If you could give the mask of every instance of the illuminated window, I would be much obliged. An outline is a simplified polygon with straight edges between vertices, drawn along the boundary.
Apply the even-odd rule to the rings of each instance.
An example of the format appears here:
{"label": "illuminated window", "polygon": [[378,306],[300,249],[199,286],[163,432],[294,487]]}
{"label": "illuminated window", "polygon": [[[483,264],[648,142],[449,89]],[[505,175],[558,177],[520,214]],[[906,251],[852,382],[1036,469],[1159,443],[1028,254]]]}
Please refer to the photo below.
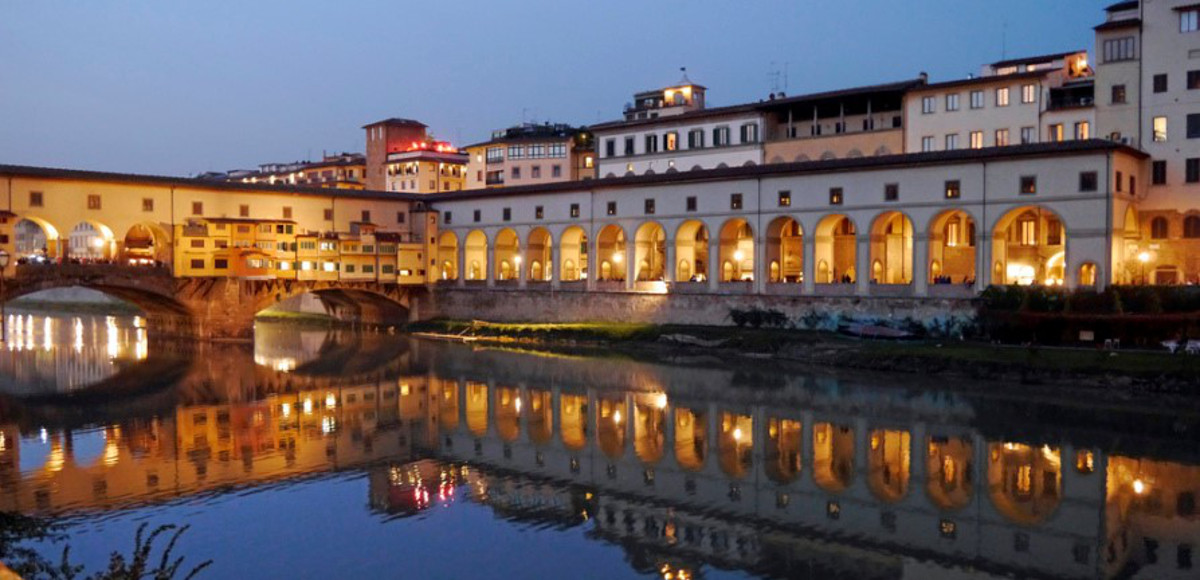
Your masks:
{"label": "illuminated window", "polygon": [[1009,129],[999,129],[995,131],[995,146],[1000,147],[1007,146],[1010,144],[1009,133]]}
{"label": "illuminated window", "polygon": [[961,195],[961,183],[957,180],[950,180],[945,182],[944,193],[946,199],[958,199]]}
{"label": "illuminated window", "polygon": [[1005,107],[1009,105],[1010,99],[1010,89],[1007,87],[1004,87],[996,89],[996,107]]}
{"label": "illuminated window", "polygon": [[1022,103],[1026,104],[1035,103],[1037,100],[1037,85],[1033,84],[1027,84],[1022,86]]}
{"label": "illuminated window", "polygon": [[570,217],[575,218],[580,217],[580,205],[576,203],[570,205]]}
{"label": "illuminated window", "polygon": [[829,189],[829,205],[841,205],[843,202],[843,188],[838,187]]}
{"label": "illuminated window", "polygon": [[1074,129],[1074,138],[1078,140],[1090,139],[1090,123],[1086,121],[1075,122]]}
{"label": "illuminated window", "polygon": [[1168,124],[1167,117],[1163,116],[1158,116],[1153,118],[1152,122],[1153,134],[1153,141],[1158,142],[1165,142],[1168,138]]}
{"label": "illuminated window", "polygon": [[1048,141],[1053,142],[1060,142],[1064,140],[1064,130],[1062,124],[1053,124],[1048,127]]}
{"label": "illuminated window", "polygon": [[1025,246],[1033,246],[1037,245],[1036,222],[1032,219],[1022,219],[1019,224],[1020,245]]}
{"label": "illuminated window", "polygon": [[945,241],[947,247],[956,247],[960,245],[961,227],[959,221],[953,221],[946,224]]}
{"label": "illuminated window", "polygon": [[1037,180],[1036,176],[1021,176],[1020,179],[1019,193],[1026,195],[1036,194],[1037,190]]}
{"label": "illuminated window", "polygon": [[780,191],[778,194],[778,203],[779,207],[791,207],[791,191]]}
{"label": "illuminated window", "polygon": [[664,135],[664,151],[673,151],[677,150],[678,146],[678,132],[669,132]]}
{"label": "illuminated window", "polygon": [[982,131],[973,131],[969,133],[970,147],[973,149],[980,149],[984,147],[984,136]]}

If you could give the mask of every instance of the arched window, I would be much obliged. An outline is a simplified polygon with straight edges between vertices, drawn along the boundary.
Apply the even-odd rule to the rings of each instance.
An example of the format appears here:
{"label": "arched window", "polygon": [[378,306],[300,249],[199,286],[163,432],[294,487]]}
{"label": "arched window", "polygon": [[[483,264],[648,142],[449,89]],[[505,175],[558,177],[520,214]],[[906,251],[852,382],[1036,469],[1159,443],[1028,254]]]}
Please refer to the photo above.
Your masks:
{"label": "arched window", "polygon": [[1200,238],[1200,216],[1192,215],[1185,218],[1184,222],[1183,235],[1186,238],[1194,239],[1195,238]]}
{"label": "arched window", "polygon": [[681,260],[678,265],[677,279],[682,280],[691,280],[691,266],[689,260]]}
{"label": "arched window", "polygon": [[1166,239],[1168,236],[1168,223],[1165,217],[1156,217],[1151,222],[1151,239]]}
{"label": "arched window", "polygon": [[1084,286],[1095,286],[1096,282],[1096,267],[1094,263],[1087,262],[1081,265],[1079,273],[1079,285]]}

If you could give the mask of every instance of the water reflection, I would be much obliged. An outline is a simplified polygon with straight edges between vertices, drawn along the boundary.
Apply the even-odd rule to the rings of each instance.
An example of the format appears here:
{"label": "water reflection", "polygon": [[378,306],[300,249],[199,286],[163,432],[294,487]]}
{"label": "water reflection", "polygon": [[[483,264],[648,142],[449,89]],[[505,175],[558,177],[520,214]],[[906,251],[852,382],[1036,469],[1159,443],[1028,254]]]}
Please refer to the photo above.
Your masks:
{"label": "water reflection", "polygon": [[0,351],[0,392],[32,395],[74,391],[103,381],[116,375],[130,364],[148,359],[149,349],[145,320],[137,316],[78,315],[68,317],[10,310],[6,315],[3,347]]}
{"label": "water reflection", "polygon": [[[369,507],[385,519],[403,517],[467,501],[488,506],[501,518],[565,528],[588,525],[589,538],[626,549],[631,569],[649,574],[695,575],[712,566],[771,576],[920,577],[963,568],[979,573],[1067,578],[1112,578],[1139,569],[1149,576],[1186,577],[1193,545],[1200,541],[1198,417],[1155,407],[1082,411],[1077,403],[1017,401],[875,386],[828,376],[780,375],[770,391],[742,387],[741,370],[542,356],[409,341],[398,337],[326,333],[299,336],[274,328],[261,336],[285,337],[276,345],[206,347],[166,395],[132,395],[109,417],[47,404],[19,401],[0,410],[0,508],[25,512],[93,514],[333,471],[364,471],[368,479]],[[1072,425],[1037,418],[1072,414]],[[107,354],[106,323],[96,335]]]}

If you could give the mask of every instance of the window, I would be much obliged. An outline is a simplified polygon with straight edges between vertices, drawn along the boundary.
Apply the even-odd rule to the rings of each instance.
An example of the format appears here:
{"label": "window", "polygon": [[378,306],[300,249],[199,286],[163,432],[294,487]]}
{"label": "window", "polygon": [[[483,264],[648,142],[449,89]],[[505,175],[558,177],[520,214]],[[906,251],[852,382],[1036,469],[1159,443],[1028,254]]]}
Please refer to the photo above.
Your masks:
{"label": "window", "polygon": [[837,187],[829,189],[829,205],[842,205],[844,198],[843,188]]}
{"label": "window", "polygon": [[1200,238],[1200,216],[1195,215],[1191,215],[1186,217],[1183,223],[1183,237],[1191,239]]}
{"label": "window", "polygon": [[525,150],[524,146],[510,145],[508,149],[507,155],[510,160],[522,159],[525,158]]}
{"label": "window", "polygon": [[958,134],[949,134],[945,136],[945,150],[948,151],[956,150],[958,147]]}
{"label": "window", "polygon": [[1060,142],[1064,140],[1064,129],[1062,124],[1053,124],[1048,127],[1047,139],[1051,142]]}
{"label": "window", "polygon": [[947,94],[945,98],[946,104],[945,110],[948,112],[959,111],[959,93],[953,93],[951,94]]}
{"label": "window", "polygon": [[922,146],[921,150],[924,152],[929,152],[934,151],[935,145],[935,138],[932,136],[926,136],[922,138]]}
{"label": "window", "polygon": [[495,163],[502,162],[504,158],[504,152],[502,147],[492,147],[487,149],[485,154],[487,163]]}
{"label": "window", "polygon": [[443,215],[443,223],[448,225],[453,223],[452,215],[452,211],[446,211]]}
{"label": "window", "polygon": [[1036,222],[1032,219],[1022,219],[1019,223],[1020,246],[1032,246],[1037,245],[1037,239]]}
{"label": "window", "polygon": [[1086,121],[1081,121],[1074,124],[1074,138],[1077,140],[1084,140],[1090,138],[1090,123]]}
{"label": "window", "polygon": [[228,269],[228,259],[218,259],[220,258],[214,260],[214,269]]}
{"label": "window", "polygon": [[580,217],[580,206],[578,203],[570,204],[570,217],[575,218]]}
{"label": "window", "polygon": [[970,109],[982,109],[984,106],[984,92],[981,90],[970,91]]}
{"label": "window", "polygon": [[1116,171],[1114,180],[1115,184],[1115,188],[1117,192],[1121,192],[1123,185],[1123,173],[1120,171]]}
{"label": "window", "polygon": [[1132,196],[1137,194],[1137,177],[1131,174],[1129,177],[1129,192]]}
{"label": "window", "polygon": [[623,151],[625,156],[630,156],[635,155],[635,141],[634,137],[630,136],[625,138],[624,143],[624,147]]}
{"label": "window", "polygon": [[720,146],[725,146],[729,145],[729,127],[718,127],[713,129],[713,146],[719,147]]}
{"label": "window", "polygon": [[31,191],[29,195],[29,203],[30,207],[43,207],[44,203],[44,199],[43,192],[37,191]]}
{"label": "window", "polygon": [[932,96],[927,96],[922,98],[922,114],[931,114],[936,112],[936,98]]}
{"label": "window", "polygon": [[190,247],[192,248],[201,249],[205,247],[205,240],[201,239],[191,239],[190,242]]}
{"label": "window", "polygon": [[1159,240],[1168,238],[1169,221],[1162,217],[1156,217],[1151,220],[1151,238]]}
{"label": "window", "polygon": [[1200,29],[1200,9],[1192,8],[1184,10],[1180,10],[1180,33],[1194,32]]}
{"label": "window", "polygon": [[241,204],[239,207],[239,217],[249,217],[250,211],[249,205],[245,204]]}
{"label": "window", "polygon": [[541,144],[528,145],[528,158],[533,159],[538,159],[546,157],[546,145]]}
{"label": "window", "polygon": [[477,209],[473,211],[473,220],[476,224],[477,223],[481,221],[481,210]]}
{"label": "window", "polygon": [[190,262],[190,267],[193,269],[203,269],[205,266],[205,260],[201,259],[191,259]]}
{"label": "window", "polygon": [[396,224],[404,224],[406,221],[406,212],[397,212],[396,217]]}
{"label": "window", "polygon": [[1136,59],[1136,38],[1131,36],[1114,39],[1104,41],[1102,51],[1103,61],[1107,63],[1131,60]]}
{"label": "window", "polygon": [[521,178],[521,167],[518,166],[510,168],[510,172],[511,176],[514,180]]}
{"label": "window", "polygon": [[1005,107],[1009,105],[1010,99],[1010,89],[1006,87],[996,89],[996,107]]}
{"label": "window", "polygon": [[142,203],[142,208],[144,212],[152,212],[154,209],[154,198],[143,198]]}
{"label": "window", "polygon": [[1123,84],[1116,84],[1111,87],[1111,104],[1125,104],[1127,101],[1127,97],[1126,86]]}
{"label": "window", "polygon": [[946,199],[959,199],[961,196],[961,183],[957,180],[950,180],[945,182],[944,186],[944,195]]}
{"label": "window", "polygon": [[1188,70],[1186,80],[1188,90],[1195,90],[1200,89],[1200,70]]}
{"label": "window", "polygon": [[730,195],[730,210],[741,210],[743,206],[743,197],[741,193],[735,193]]}
{"label": "window", "polygon": [[890,183],[884,185],[884,201],[898,201],[899,195],[899,185],[896,183]]}
{"label": "window", "polygon": [[691,212],[697,211],[697,197],[693,196],[686,197],[686,211]]}
{"label": "window", "polygon": [[754,123],[746,123],[741,126],[741,143],[745,144],[748,143],[754,143],[758,142],[758,125]]}
{"label": "window", "polygon": [[1035,103],[1037,99],[1037,85],[1033,84],[1026,84],[1022,86],[1022,103],[1026,104]]}
{"label": "window", "polygon": [[552,166],[552,178],[560,178],[562,175],[562,166],[557,164]]}
{"label": "window", "polygon": [[1030,144],[1036,142],[1036,128],[1032,127],[1021,127],[1021,144]]}
{"label": "window", "polygon": [[1165,185],[1167,182],[1167,161],[1163,160],[1156,160],[1152,162],[1152,185]]}
{"label": "window", "polygon": [[1168,75],[1164,73],[1162,74],[1154,74],[1152,82],[1154,93],[1163,93],[1168,91]]}
{"label": "window", "polygon": [[540,220],[544,218],[544,206],[535,206],[535,210],[534,215],[535,219]]}
{"label": "window", "polygon": [[1189,139],[1193,139],[1200,138],[1200,114],[1188,114],[1186,118],[1186,137]]}
{"label": "window", "polygon": [[999,147],[1008,146],[1010,143],[1009,129],[999,129],[995,131],[995,146]]}
{"label": "window", "polygon": [[567,154],[566,144],[560,143],[552,144],[547,146],[547,157],[552,158],[565,158]]}
{"label": "window", "polygon": [[671,132],[667,132],[664,136],[663,142],[665,151],[676,151],[678,148],[678,133],[673,131]]}
{"label": "window", "polygon": [[1028,195],[1036,194],[1037,190],[1037,180],[1036,176],[1020,176],[1019,194]]}
{"label": "window", "polygon": [[1200,158],[1187,158],[1185,161],[1185,183],[1200,183]]}
{"label": "window", "polygon": [[607,203],[606,211],[607,215],[612,216],[616,215],[617,211],[617,204],[614,200]]}
{"label": "window", "polygon": [[502,220],[506,222],[511,220],[511,208],[506,207],[502,209]]}
{"label": "window", "polygon": [[654,199],[644,199],[644,213],[648,215],[654,214],[656,207]]}
{"label": "window", "polygon": [[605,140],[605,157],[610,158],[615,156],[616,147],[616,143],[615,139],[610,139]]}
{"label": "window", "polygon": [[[1177,546],[1177,567],[1180,569],[1191,569],[1193,564],[1192,561],[1192,548],[1190,544],[1181,544]],[[1197,12],[1193,12],[1194,15]]]}
{"label": "window", "polygon": [[361,221],[365,223],[371,223],[371,212],[368,210],[361,210]]}
{"label": "window", "polygon": [[778,191],[778,207],[791,207],[791,191]]}
{"label": "window", "polygon": [[654,134],[648,134],[644,136],[644,152],[649,154],[657,152],[658,148],[658,135]]}
{"label": "window", "polygon": [[1152,119],[1153,139],[1154,142],[1166,142],[1168,137],[1167,124],[1167,117],[1163,116],[1157,116]]}
{"label": "window", "polygon": [[289,206],[284,206],[282,209],[282,215],[283,219],[292,219],[293,215],[293,208]]}
{"label": "window", "polygon": [[87,198],[87,206],[89,210],[97,210],[101,209],[101,199],[99,195],[95,194],[90,194]]}
{"label": "window", "polygon": [[334,217],[333,209],[324,209],[323,216],[325,221],[333,221]]}
{"label": "window", "polygon": [[980,149],[984,147],[984,135],[982,131],[973,131],[969,133],[970,147],[973,149]]}
{"label": "window", "polygon": [[1079,190],[1082,192],[1094,192],[1098,190],[1098,173],[1094,171],[1086,171],[1079,174]]}
{"label": "window", "polygon": [[534,165],[531,169],[531,179],[540,179],[541,175],[541,165]]}
{"label": "window", "polygon": [[704,131],[700,129],[695,129],[688,132],[688,141],[687,145],[688,149],[698,149],[704,147]]}

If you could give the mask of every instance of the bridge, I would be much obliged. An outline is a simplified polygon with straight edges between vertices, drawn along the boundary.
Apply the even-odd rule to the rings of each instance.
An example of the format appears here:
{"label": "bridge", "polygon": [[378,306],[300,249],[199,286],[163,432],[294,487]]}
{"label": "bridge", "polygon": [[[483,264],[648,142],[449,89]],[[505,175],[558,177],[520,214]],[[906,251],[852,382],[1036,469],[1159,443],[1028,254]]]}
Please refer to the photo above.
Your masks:
{"label": "bridge", "polygon": [[267,280],[224,277],[178,277],[166,266],[137,266],[121,264],[27,264],[17,265],[13,276],[5,279],[0,294],[0,304],[44,290],[71,287],[82,287],[103,292],[134,304],[146,313],[148,330],[151,335],[189,337],[205,339],[248,339],[253,337],[253,321],[258,313],[289,298],[308,293],[316,295],[334,318],[346,322],[380,326],[399,325],[407,322],[415,306],[415,297],[423,290],[372,281],[308,280]]}

